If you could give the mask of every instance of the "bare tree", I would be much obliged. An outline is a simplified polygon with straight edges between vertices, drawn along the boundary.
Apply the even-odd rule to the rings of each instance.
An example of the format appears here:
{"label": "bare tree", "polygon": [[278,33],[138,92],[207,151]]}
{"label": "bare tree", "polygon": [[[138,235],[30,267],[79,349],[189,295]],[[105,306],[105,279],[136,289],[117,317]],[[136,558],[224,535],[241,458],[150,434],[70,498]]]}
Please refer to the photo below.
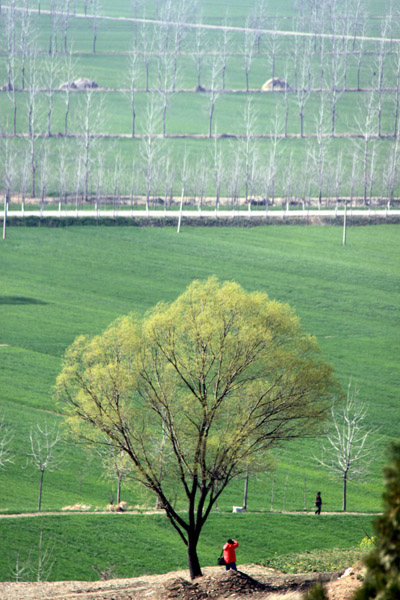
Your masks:
{"label": "bare tree", "polygon": [[24,215],[25,207],[25,203],[27,192],[29,186],[30,168],[30,162],[29,149],[25,148],[22,156],[18,162],[19,164],[19,187],[21,195],[22,213]]}
{"label": "bare tree", "polygon": [[381,30],[381,41],[380,39],[377,55],[376,69],[377,75],[377,83],[376,87],[377,95],[377,107],[378,129],[378,135],[380,138],[381,134],[382,108],[383,98],[384,76],[385,63],[387,52],[387,44],[385,40],[389,26],[389,22],[388,18],[385,18],[382,23]]}
{"label": "bare tree", "polygon": [[50,173],[47,146],[44,146],[44,151],[43,151],[39,167],[39,175],[40,197],[40,217],[42,217],[46,199],[47,195],[47,191],[49,186],[49,179]]}
{"label": "bare tree", "polygon": [[389,155],[389,159],[387,160],[382,173],[383,179],[383,187],[386,191],[386,205],[388,210],[392,206],[394,195],[394,190],[398,183],[400,152],[400,142],[399,137],[397,134],[393,142],[393,147]]}
{"label": "bare tree", "polygon": [[296,90],[296,96],[300,120],[300,135],[303,139],[304,135],[304,110],[307,103],[310,95],[310,91],[308,87],[308,76],[307,76],[310,60],[310,50],[311,52],[310,41],[308,47],[303,53],[300,68],[300,81],[298,82],[298,86]]}
{"label": "bare tree", "polygon": [[44,474],[47,470],[48,472],[61,469],[62,457],[56,449],[61,439],[59,428],[55,427],[50,428],[46,423],[43,427],[38,424],[31,428],[29,437],[31,450],[28,454],[29,459],[33,466],[40,471],[40,476],[38,502],[38,511],[41,510],[42,495]]}
{"label": "bare tree", "polygon": [[37,62],[37,58],[38,54],[36,45],[31,45],[29,49],[29,54],[28,58],[29,66],[29,89],[27,97],[28,107],[28,137],[30,145],[31,169],[31,189],[32,197],[36,197],[36,173],[38,165],[38,155],[39,151],[37,141],[40,133],[37,130],[37,114],[36,101],[40,90],[39,73]]}
{"label": "bare tree", "polygon": [[217,141],[217,136],[215,133],[214,137],[213,152],[213,175],[215,190],[216,205],[215,206],[217,213],[219,209],[220,201],[221,188],[223,180],[223,155],[222,150],[220,146]]}
{"label": "bare tree", "polygon": [[140,32],[141,36],[142,55],[145,69],[145,91],[149,93],[149,75],[150,63],[154,48],[155,37],[151,31],[149,32],[144,22]]}
{"label": "bare tree", "polygon": [[4,471],[9,463],[13,463],[14,457],[13,453],[11,449],[12,435],[8,425],[5,420],[4,414],[0,416],[0,469]]}
{"label": "bare tree", "polygon": [[92,30],[93,34],[92,51],[94,55],[96,52],[97,35],[98,35],[99,24],[100,20],[98,18],[98,0],[91,0],[92,4]]}
{"label": "bare tree", "polygon": [[174,161],[171,157],[170,148],[167,152],[163,159],[163,166],[162,170],[163,174],[164,200],[164,205],[165,209],[171,203],[173,199],[176,170],[175,166]]}
{"label": "bare tree", "polygon": [[30,559],[30,555],[31,553],[30,550],[27,557],[22,558],[19,550],[15,556],[15,566],[10,566],[10,572],[12,580],[17,583],[23,581],[27,579],[29,571],[31,570]]}
{"label": "bare tree", "polygon": [[248,203],[249,193],[254,181],[254,167],[256,147],[255,138],[255,127],[257,120],[257,116],[252,106],[251,98],[247,98],[243,116],[244,121],[245,133],[243,140],[240,141],[241,152],[243,157],[244,171],[245,199],[246,204]]}
{"label": "bare tree", "polygon": [[[99,127],[103,122],[103,110],[102,112],[103,97],[99,97],[92,89],[87,89],[84,95],[84,106],[82,112],[83,116],[82,123],[82,131],[81,135],[82,145],[82,157],[84,189],[84,201],[87,202],[89,198],[89,181],[91,173],[91,166],[94,159],[95,141],[95,135]],[[97,106],[94,98],[98,98]]]}
{"label": "bare tree", "polygon": [[232,210],[235,211],[238,202],[242,180],[243,165],[242,160],[242,154],[241,149],[238,144],[231,158],[230,163],[226,171],[227,179],[227,188],[231,198]]}
{"label": "bare tree", "polygon": [[338,210],[340,194],[343,178],[343,170],[342,166],[343,160],[343,155],[341,150],[337,156],[336,168],[334,174],[334,180],[335,202],[335,206],[336,216]]}
{"label": "bare tree", "polygon": [[315,177],[317,185],[318,195],[318,208],[321,209],[323,190],[325,180],[327,161],[327,141],[324,132],[324,96],[321,94],[321,101],[319,113],[316,117],[316,130],[315,143],[313,139],[312,146],[309,151],[310,157],[315,169]]}
{"label": "bare tree", "polygon": [[199,26],[195,31],[195,47],[194,51],[193,58],[196,64],[197,80],[197,90],[201,91],[201,74],[204,58],[204,34],[205,30],[201,25],[202,23],[200,19]]}
{"label": "bare tree", "polygon": [[[290,153],[289,162],[286,170],[284,174],[283,188],[284,192],[285,200],[285,207],[287,212],[289,211],[291,198],[292,198],[293,188],[293,184],[296,179],[294,171],[293,160],[293,149]],[[282,211],[283,207],[284,198],[282,198]]]}
{"label": "bare tree", "polygon": [[[361,33],[360,38],[356,41],[358,42],[357,65],[357,91],[361,91],[361,72],[362,60],[364,56],[364,38],[365,34],[364,27],[365,29],[365,24],[364,22],[363,30]],[[355,41],[354,39],[353,43],[353,45]]]}
{"label": "bare tree", "polygon": [[25,73],[26,63],[29,52],[29,45],[33,42],[32,37],[32,27],[31,12],[29,9],[29,0],[24,0],[23,5],[21,12],[20,27],[20,39],[19,43],[20,51],[21,59],[20,57],[21,71],[21,87],[23,91],[25,88]]}
{"label": "bare tree", "polygon": [[49,103],[48,107],[47,120],[47,136],[51,137],[52,134],[51,129],[51,120],[53,112],[53,99],[54,95],[56,78],[58,77],[60,69],[58,57],[53,50],[50,54],[50,58],[45,62],[46,68],[45,66],[46,74],[45,72],[47,94]]}
{"label": "bare tree", "polygon": [[54,542],[49,542],[46,546],[44,542],[43,531],[43,521],[42,519],[39,534],[38,553],[38,557],[36,573],[36,582],[47,581],[55,562],[54,553]]}
{"label": "bare tree", "polygon": [[354,52],[356,46],[356,42],[361,40],[364,36],[365,24],[365,4],[363,0],[356,0],[355,11],[353,7],[353,20],[352,24],[353,34],[353,43],[352,47]]}
{"label": "bare tree", "polygon": [[278,146],[280,139],[279,131],[281,130],[281,122],[279,118],[278,112],[275,113],[274,125],[272,133],[272,138],[270,144],[269,156],[268,158],[267,167],[264,172],[263,186],[265,191],[265,216],[267,217],[268,210],[270,202],[274,203],[275,197],[275,187],[278,159]]}
{"label": "bare tree", "polygon": [[136,90],[136,86],[138,67],[137,63],[138,59],[138,55],[134,47],[133,47],[129,55],[128,77],[131,108],[132,125],[131,128],[131,138],[135,137],[136,115],[135,94]]}
{"label": "bare tree", "polygon": [[262,29],[264,29],[266,20],[265,17],[266,8],[263,0],[258,0],[255,4],[253,9],[253,13],[251,16],[251,27],[255,32],[255,44],[257,49],[257,53],[260,54],[261,50]]}
{"label": "bare tree", "polygon": [[204,199],[206,195],[207,190],[207,186],[209,175],[209,169],[204,157],[203,155],[198,163],[197,161],[195,172],[195,184],[198,189],[198,210],[201,216]]}
{"label": "bare tree", "polygon": [[9,9],[7,12],[5,27],[6,31],[7,45],[7,89],[11,91],[15,80],[15,76],[16,40],[16,20],[15,1],[13,0],[10,3]]}
{"label": "bare tree", "polygon": [[65,57],[65,65],[66,81],[63,86],[65,93],[65,105],[64,128],[64,136],[68,136],[68,121],[70,109],[71,101],[71,95],[74,75],[76,64],[76,60],[73,54],[72,47],[69,52]]}
{"label": "bare tree", "polygon": [[161,79],[159,87],[159,91],[162,97],[162,134],[164,138],[166,134],[166,116],[169,99],[173,90],[173,80],[174,82],[173,73],[174,66],[173,59],[173,55],[165,51],[159,56],[160,72]]}
{"label": "bare tree", "polygon": [[15,2],[13,1],[10,6],[7,14],[6,23],[7,51],[7,93],[13,106],[13,135],[16,135],[17,100],[16,89],[16,61],[17,57],[16,38],[16,19]]}
{"label": "bare tree", "polygon": [[335,137],[335,131],[336,113],[337,103],[344,91],[344,69],[343,54],[340,50],[339,46],[339,42],[336,38],[332,38],[331,61],[331,69],[330,73],[331,81],[331,92],[329,96],[331,101],[331,137]]}
{"label": "bare tree", "polygon": [[160,111],[155,95],[151,93],[148,98],[145,130],[143,138],[141,142],[141,154],[143,161],[143,165],[145,177],[146,199],[146,212],[148,213],[149,209],[150,197],[153,189],[157,168],[157,161],[159,156],[160,146],[157,137],[157,131],[159,127]]}
{"label": "bare tree", "polygon": [[64,5],[65,3],[64,9],[61,14],[60,17],[63,36],[63,50],[66,55],[68,48],[68,36],[70,17],[70,0],[64,0]]}
{"label": "bare tree", "polygon": [[60,207],[66,202],[68,181],[68,166],[70,159],[67,153],[67,147],[64,139],[59,147],[59,151],[57,163],[57,170],[59,195],[59,199]]}
{"label": "bare tree", "polygon": [[275,78],[276,72],[276,60],[277,54],[279,50],[279,37],[278,30],[280,29],[278,20],[274,18],[273,27],[272,26],[273,32],[265,37],[267,45],[267,52],[266,56],[270,67],[270,72],[271,78]]}
{"label": "bare tree", "polygon": [[16,169],[18,162],[16,153],[11,144],[9,139],[5,138],[3,145],[3,166],[2,164],[3,176],[4,202],[3,227],[3,239],[6,239],[7,218],[8,208],[11,202],[12,190],[15,177]]}
{"label": "bare tree", "polygon": [[397,45],[395,52],[395,62],[394,66],[396,75],[396,86],[395,93],[393,97],[394,107],[393,137],[398,137],[399,119],[400,97],[400,49]]}
{"label": "bare tree", "polygon": [[214,55],[211,58],[210,81],[210,88],[208,93],[209,97],[209,118],[208,137],[211,138],[212,136],[212,128],[213,118],[215,107],[216,102],[220,94],[219,90],[216,88],[217,84],[217,80],[220,74],[222,65],[220,60],[218,56]]}
{"label": "bare tree", "polygon": [[222,90],[225,91],[226,83],[226,79],[227,61],[229,54],[231,46],[231,33],[227,26],[226,22],[225,20],[225,25],[222,30],[222,34],[219,39],[217,47],[217,51],[220,57],[220,69],[222,84]]}
{"label": "bare tree", "polygon": [[177,229],[177,233],[180,233],[183,214],[183,206],[185,194],[185,189],[187,178],[187,154],[185,150],[182,162],[181,173],[181,193],[179,213]]}
{"label": "bare tree", "polygon": [[249,27],[249,22],[247,18],[246,25],[246,29],[244,35],[243,55],[244,63],[245,76],[246,86],[246,92],[250,91],[249,90],[249,75],[254,54],[255,42],[255,33]]}
{"label": "bare tree", "polygon": [[116,504],[119,505],[121,502],[121,489],[123,480],[132,475],[134,470],[131,462],[125,453],[121,452],[113,446],[106,444],[103,449],[99,451],[103,467],[104,477],[110,480],[117,482]]}
{"label": "bare tree", "polygon": [[333,406],[331,410],[332,424],[332,429],[326,436],[326,440],[322,445],[320,456],[314,456],[315,460],[330,472],[333,477],[341,480],[343,485],[342,498],[342,510],[346,512],[347,504],[347,483],[352,480],[363,480],[367,474],[370,463],[374,460],[376,443],[372,439],[379,429],[366,425],[366,419],[368,412],[365,404],[358,399],[358,390],[353,388],[350,380],[348,387],[346,401],[342,407]]}
{"label": "bare tree", "polygon": [[376,117],[377,111],[373,92],[368,94],[365,102],[360,107],[360,116],[356,120],[357,125],[363,140],[362,144],[357,144],[362,153],[363,177],[363,202],[365,206],[367,203],[368,191],[370,182],[371,148],[371,142],[377,135],[377,124]]}
{"label": "bare tree", "polygon": [[61,23],[61,13],[60,8],[58,5],[58,0],[50,0],[50,6],[51,28],[51,32],[49,40],[49,54],[58,53],[58,35]]}

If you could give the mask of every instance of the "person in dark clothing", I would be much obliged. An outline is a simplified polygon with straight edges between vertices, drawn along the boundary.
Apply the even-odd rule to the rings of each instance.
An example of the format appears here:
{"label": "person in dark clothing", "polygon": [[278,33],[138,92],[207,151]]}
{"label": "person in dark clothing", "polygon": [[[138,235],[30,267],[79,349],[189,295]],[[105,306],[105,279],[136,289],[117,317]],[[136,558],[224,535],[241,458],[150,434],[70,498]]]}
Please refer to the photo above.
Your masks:
{"label": "person in dark clothing", "polygon": [[322,504],[321,493],[322,492],[318,492],[316,498],[315,505],[316,507],[315,514],[320,515],[321,511]]}

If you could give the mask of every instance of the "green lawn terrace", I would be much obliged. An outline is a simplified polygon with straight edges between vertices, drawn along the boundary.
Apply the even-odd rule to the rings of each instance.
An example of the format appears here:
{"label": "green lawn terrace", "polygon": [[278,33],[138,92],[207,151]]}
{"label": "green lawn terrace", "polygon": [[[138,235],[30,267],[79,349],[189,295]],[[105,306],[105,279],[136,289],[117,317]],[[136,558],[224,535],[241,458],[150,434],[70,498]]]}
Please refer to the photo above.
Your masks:
{"label": "green lawn terrace", "polygon": [[[350,228],[344,249],[341,230],[336,227],[283,227],[227,228],[183,227],[178,236],[175,227],[153,228],[124,227],[10,228],[0,250],[2,291],[0,297],[0,319],[2,326],[0,353],[1,376],[0,411],[13,434],[12,450],[15,459],[0,475],[0,509],[9,513],[37,510],[39,475],[28,460],[30,430],[38,423],[42,426],[62,423],[61,407],[54,402],[53,389],[65,349],[81,334],[97,335],[117,317],[132,312],[142,314],[160,301],[173,301],[194,278],[204,279],[213,274],[223,280],[236,280],[246,289],[265,291],[269,296],[294,307],[305,330],[316,336],[324,359],[332,364],[344,390],[351,377],[368,409],[367,425],[380,427],[380,433],[372,437],[380,442],[366,482],[350,482],[348,488],[348,511],[375,512],[381,509],[381,473],[387,443],[397,435],[397,393],[399,382],[397,363],[399,341],[397,335],[399,258],[397,225]],[[326,470],[312,459],[320,451],[320,440],[312,438],[280,448],[274,455],[275,471],[250,473],[248,511],[312,511],[316,491],[322,488],[325,512],[341,511],[341,483],[330,479]],[[116,481],[102,478],[102,468],[98,455],[88,455],[81,445],[68,438],[60,446],[64,461],[61,469],[45,473],[42,506],[44,512],[82,503],[102,510],[116,494]],[[154,508],[155,499],[127,480],[122,486],[122,498],[132,506]],[[237,479],[219,501],[219,511],[229,511],[243,503],[244,479]],[[177,498],[178,507],[185,508],[183,498]]]}
{"label": "green lawn terrace", "polygon": [[[390,15],[389,2],[360,4],[338,3],[336,13],[330,16],[324,3],[311,15],[304,3],[284,2],[266,6],[258,2],[210,3],[181,3],[120,1],[104,8],[97,3],[69,2],[69,14],[50,10],[50,2],[32,3],[29,14],[18,1],[14,12],[4,7],[1,14],[1,38],[0,81],[5,82],[0,97],[0,130],[3,157],[2,180],[8,196],[28,194],[35,197],[80,196],[86,203],[90,197],[129,196],[164,197],[166,185],[179,197],[183,179],[190,195],[226,196],[236,203],[239,199],[287,197],[362,197],[364,204],[383,197],[391,201],[398,192],[398,147],[399,63],[397,21]],[[290,85],[278,92],[261,92],[264,82],[276,76]],[[83,78],[94,81],[98,87],[79,91],[63,84]]]}
{"label": "green lawn terrace", "polygon": [[[35,569],[39,557],[38,541],[41,530],[44,547],[51,551],[51,559],[44,566],[53,566],[48,573],[48,581],[94,581],[99,579],[102,573],[111,570],[113,577],[136,577],[187,568],[187,560],[184,545],[162,515],[115,515],[89,514],[77,515],[67,514],[34,518],[7,518],[2,524],[2,539],[7,551],[0,554],[0,581],[15,580],[16,560],[18,556],[21,567],[30,564]],[[216,557],[227,532],[233,527],[240,544],[238,555],[238,565],[254,563],[285,570],[297,560],[303,570],[329,570],[344,568],[346,559],[360,556],[360,543],[366,533],[372,535],[372,517],[351,515],[343,516],[332,515],[317,519],[312,515],[245,514],[231,515],[219,512],[210,516],[199,544],[199,554],[202,566],[215,566]],[[293,557],[294,553],[306,553],[301,557]],[[155,539],[162,539],[162,544],[154,544]],[[27,580],[33,576],[25,573]]]}

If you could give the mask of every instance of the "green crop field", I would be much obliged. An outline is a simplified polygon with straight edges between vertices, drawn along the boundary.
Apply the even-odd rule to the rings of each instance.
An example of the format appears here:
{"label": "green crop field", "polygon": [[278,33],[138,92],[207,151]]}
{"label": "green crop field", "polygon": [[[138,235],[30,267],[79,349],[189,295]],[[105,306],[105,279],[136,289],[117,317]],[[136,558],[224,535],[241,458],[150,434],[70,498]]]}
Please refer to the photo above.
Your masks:
{"label": "green crop field", "polygon": [[[42,548],[47,550],[50,559],[45,566],[49,567],[54,563],[48,576],[49,580],[95,580],[108,571],[112,577],[131,577],[188,568],[186,551],[176,532],[171,528],[166,518],[156,515],[110,515],[50,516],[42,518],[3,519],[1,524],[2,544],[9,551],[0,553],[0,581],[11,579],[18,559],[20,568],[27,568],[23,576],[34,580],[39,559],[38,544],[42,532]],[[266,564],[280,559],[284,567],[285,555],[317,551],[321,560],[325,549],[337,548],[346,549],[358,546],[364,537],[373,533],[370,516],[329,516],[319,519],[312,516],[284,515],[229,515],[221,513],[211,515],[206,525],[199,544],[199,556],[202,566],[214,566],[223,541],[232,534],[241,543],[237,553],[239,566],[250,563]],[[324,570],[332,570],[337,566],[328,561]],[[345,562],[336,568],[344,568]],[[42,576],[48,575],[45,568]]]}
{"label": "green crop field", "polygon": [[[3,157],[0,172],[10,203],[28,194],[47,202],[56,197],[64,202],[79,197],[85,202],[112,197],[179,197],[184,178],[186,200],[193,203],[199,195],[217,196],[217,178],[222,196],[228,199],[266,198],[272,203],[284,196],[297,203],[300,198],[361,198],[364,204],[399,195],[398,141],[400,84],[399,28],[388,0],[363,2],[360,6],[341,0],[334,6],[318,2],[314,11],[304,2],[288,0],[264,3],[253,0],[240,2],[120,1],[109,6],[93,2],[28,2],[17,0],[15,12],[5,6],[0,15],[0,134]],[[83,77],[96,82],[98,89],[77,91],[61,85]],[[261,87],[273,76],[288,83],[287,92],[261,92]]]}
{"label": "green crop field", "polygon": [[[305,329],[316,336],[325,359],[333,364],[338,378],[345,388],[351,377],[368,407],[368,423],[382,427],[380,446],[366,484],[349,484],[348,511],[375,511],[380,509],[381,472],[385,443],[398,435],[397,411],[399,376],[397,366],[398,337],[399,239],[397,226],[356,227],[349,230],[347,247],[342,247],[340,227],[286,227],[274,226],[249,229],[215,228],[184,228],[178,236],[174,228],[96,227],[72,227],[61,230],[42,228],[10,228],[7,239],[0,247],[1,394],[0,408],[14,433],[13,448],[15,460],[0,476],[0,509],[8,512],[34,510],[37,504],[39,473],[29,464],[29,433],[32,426],[58,421],[61,408],[54,403],[52,388],[61,366],[61,355],[78,334],[97,334],[117,317],[133,311],[142,314],[160,300],[172,301],[194,279],[216,274],[221,280],[233,279],[249,290],[261,290],[295,308]],[[327,473],[311,459],[319,450],[319,440],[309,440],[284,447],[276,453],[275,475],[259,473],[250,477],[249,510],[300,510],[312,507],[316,489],[323,487],[326,511],[341,509],[341,485],[327,478]],[[80,446],[69,442],[65,447],[61,471],[45,472],[42,510],[52,510],[81,502],[102,509],[115,494],[116,484],[101,478],[98,458],[86,455]],[[220,510],[226,510],[243,502],[243,482],[238,480],[220,500]],[[151,507],[154,501],[136,487],[125,485],[122,497],[132,505]]]}
{"label": "green crop field", "polygon": [[[260,2],[255,0],[183,1],[145,0],[85,1],[15,0],[15,10],[2,1],[0,15],[0,196],[11,210],[31,201],[45,210],[54,202],[82,208],[95,203],[115,210],[122,200],[139,209],[145,200],[160,207],[183,196],[186,205],[214,204],[218,190],[223,204],[291,205],[350,201],[364,208],[374,204],[396,205],[399,189],[400,30],[389,0],[355,3],[339,0],[332,14],[328,3],[287,0]],[[97,334],[118,316],[137,311],[141,316],[159,301],[173,301],[193,279],[214,276],[239,282],[247,291],[260,290],[294,307],[305,330],[316,336],[324,359],[331,363],[344,390],[351,379],[368,408],[367,425],[379,427],[378,447],[366,482],[349,482],[347,507],[349,512],[377,512],[381,509],[382,471],[387,443],[398,436],[399,343],[399,235],[397,226],[349,227],[346,247],[342,246],[342,231],[336,227],[184,227],[178,236],[175,228],[119,227],[9,228],[0,249],[0,415],[11,434],[12,461],[0,473],[0,513],[25,513],[37,509],[40,473],[31,464],[29,435],[34,427],[61,426],[60,469],[44,473],[42,512],[85,503],[94,514],[116,499],[116,482],[105,478],[98,456],[68,437],[52,392],[65,350],[79,334]],[[280,512],[312,510],[316,491],[322,490],[325,512],[341,511],[341,485],[312,459],[320,452],[321,439],[308,439],[277,448],[272,472],[250,473],[247,515],[231,515],[232,505],[242,505],[244,480],[234,481],[220,499],[199,547],[202,564],[214,564],[219,541],[232,533],[243,536],[243,562],[323,548],[356,546],[370,528],[370,517],[325,515],[317,525],[311,516],[275,514]],[[18,554],[26,563],[34,562],[42,523],[45,542],[52,545],[57,559],[50,578],[97,578],[101,569],[115,566],[116,574],[131,576],[157,569],[148,540],[164,536],[169,552],[163,570],[186,567],[185,549],[162,516],[89,514],[0,520],[0,579],[10,579]],[[155,500],[131,481],[122,481],[122,499],[140,511],[154,508]],[[61,85],[82,78],[93,80],[100,87],[78,91]],[[275,76],[291,86],[278,92],[260,91],[264,83]],[[134,543],[127,559],[125,549],[133,538],[141,545],[139,554]],[[184,511],[185,503],[178,493],[176,506]]]}

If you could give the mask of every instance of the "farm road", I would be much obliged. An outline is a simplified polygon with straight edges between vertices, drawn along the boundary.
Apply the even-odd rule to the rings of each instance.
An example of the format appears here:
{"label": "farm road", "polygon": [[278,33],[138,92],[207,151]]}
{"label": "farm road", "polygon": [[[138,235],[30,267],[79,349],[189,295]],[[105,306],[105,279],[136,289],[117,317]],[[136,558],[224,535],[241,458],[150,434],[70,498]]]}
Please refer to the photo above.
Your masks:
{"label": "farm road", "polygon": [[[45,210],[42,213],[38,210],[17,210],[11,210],[7,212],[7,217],[25,218],[29,217],[52,218],[64,218],[68,217],[77,218],[138,218],[142,219],[151,218],[161,219],[166,218],[179,220],[180,216],[186,219],[196,219],[200,218],[211,219],[223,219],[228,220],[240,217],[246,219],[262,219],[275,220],[292,218],[303,219],[316,219],[344,217],[344,208],[336,210],[320,210],[316,209],[310,210],[271,210],[267,212],[263,210],[219,210],[211,209],[201,210],[183,210],[181,216],[179,210],[152,210],[146,211],[144,208],[140,210],[132,210],[128,208],[115,210],[77,210],[73,209]],[[347,208],[347,218],[357,217],[366,218],[377,217],[382,219],[383,224],[386,217],[400,217],[400,209],[392,209],[388,211],[384,209],[364,210],[352,210]]]}
{"label": "farm road", "polygon": [[[189,23],[177,22],[130,17],[118,17],[99,15],[93,15],[77,13],[69,16],[84,19],[100,19],[105,21],[128,22],[145,24],[177,27],[181,27],[189,29],[222,30],[226,30],[234,32],[246,32],[253,31],[258,34],[262,34],[279,35],[291,37],[307,37],[314,38],[316,33],[310,32],[305,32],[282,30],[239,27],[224,25],[215,25],[200,23]],[[400,43],[400,39],[392,38],[362,36],[348,35],[341,35],[340,39],[353,40],[374,41],[392,43]],[[40,13],[48,15],[53,14],[61,16],[65,14],[63,11],[57,11],[41,10]],[[37,9],[29,9],[14,7],[14,11],[26,11],[37,14]],[[332,34],[318,33],[318,37],[330,39],[336,36]],[[10,5],[3,5],[2,9],[10,10]]]}
{"label": "farm road", "polygon": [[[12,514],[0,513],[0,519],[15,518],[44,517],[50,516],[79,515],[139,515],[164,514],[163,510],[149,510],[141,511],[129,510],[124,512],[112,511],[57,511],[41,512],[19,513]],[[342,512],[326,512],[320,514],[331,516],[335,515],[348,516],[377,516],[383,513]],[[282,514],[305,515],[314,515],[314,510],[309,511],[280,511],[266,512],[262,514]]]}

